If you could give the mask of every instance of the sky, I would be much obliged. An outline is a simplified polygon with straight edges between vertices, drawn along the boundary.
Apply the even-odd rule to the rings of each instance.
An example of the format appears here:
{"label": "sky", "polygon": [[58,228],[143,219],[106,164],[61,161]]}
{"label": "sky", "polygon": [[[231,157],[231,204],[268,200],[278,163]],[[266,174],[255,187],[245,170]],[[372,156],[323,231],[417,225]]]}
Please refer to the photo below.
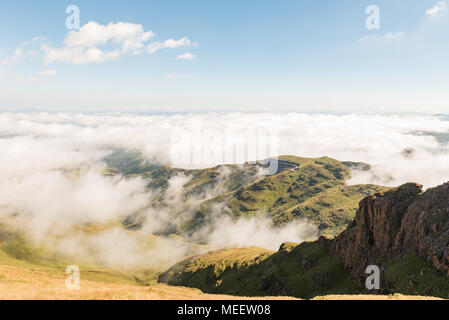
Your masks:
{"label": "sky", "polygon": [[[218,1],[200,0],[184,1],[8,1],[0,0],[0,111],[37,110],[66,111],[123,111],[166,112],[242,111],[255,112],[365,112],[432,113],[449,111],[449,16],[447,0],[381,0],[359,1],[348,0]],[[379,29],[367,28],[367,22],[374,13],[365,11],[370,5],[379,8]],[[70,5],[79,8],[79,28],[68,29],[66,21],[75,22],[66,11]]]}

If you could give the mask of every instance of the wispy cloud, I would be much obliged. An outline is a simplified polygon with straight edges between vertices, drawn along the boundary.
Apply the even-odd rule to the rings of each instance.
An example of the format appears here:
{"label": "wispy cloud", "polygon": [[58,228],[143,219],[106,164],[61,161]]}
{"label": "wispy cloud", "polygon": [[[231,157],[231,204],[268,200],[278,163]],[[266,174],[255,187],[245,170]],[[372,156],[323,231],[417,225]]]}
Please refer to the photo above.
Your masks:
{"label": "wispy cloud", "polygon": [[23,49],[19,47],[14,52],[13,56],[1,59],[0,60],[0,65],[4,65],[17,63],[22,57],[23,55]]}
{"label": "wispy cloud", "polygon": [[177,40],[173,39],[169,39],[163,42],[158,41],[150,42],[150,40],[155,38],[156,34],[151,31],[145,31],[142,25],[138,24],[122,22],[113,23],[112,22],[107,25],[102,25],[96,22],[92,21],[83,26],[77,31],[72,30],[67,35],[63,42],[64,46],[60,48],[55,48],[47,44],[41,45],[45,53],[44,62],[48,64],[58,61],[74,64],[82,64],[112,60],[126,54],[139,55],[145,53],[152,54],[164,48],[175,48],[192,45],[190,39],[186,37]]}
{"label": "wispy cloud", "polygon": [[185,37],[178,40],[173,39],[169,39],[163,42],[154,42],[149,45],[147,49],[148,53],[152,54],[162,49],[169,48],[177,48],[185,46],[189,46],[191,45],[191,41],[186,37]]}
{"label": "wispy cloud", "polygon": [[[189,243],[173,243],[171,238],[151,237],[151,242],[158,241],[154,248],[147,245],[150,234],[161,234],[169,228],[183,224],[198,212],[198,204],[223,192],[218,189],[208,188],[206,196],[188,197],[182,202],[184,187],[192,178],[182,174],[170,177],[161,206],[151,207],[152,198],[160,199],[161,194],[153,194],[147,186],[149,181],[141,177],[106,176],[104,158],[109,155],[111,149],[121,148],[141,152],[147,161],[155,160],[161,164],[169,164],[172,154],[171,132],[181,128],[183,132],[200,135],[204,144],[193,147],[202,155],[224,154],[238,146],[238,141],[245,142],[247,130],[266,128],[279,133],[279,153],[318,157],[325,155],[341,160],[363,161],[372,165],[371,170],[353,174],[352,183],[375,183],[393,185],[412,181],[423,183],[427,188],[449,180],[449,151],[447,143],[438,141],[430,132],[445,136],[449,131],[449,122],[444,117],[410,116],[304,114],[294,113],[287,114],[273,113],[266,114],[220,113],[172,115],[99,114],[39,113],[32,114],[14,113],[0,113],[0,151],[0,215],[12,215],[27,218],[20,220],[20,225],[36,243],[56,247],[56,251],[67,256],[90,257],[96,262],[116,267],[167,267],[191,252]],[[200,239],[214,247],[255,245],[275,249],[284,241],[300,242],[314,235],[313,226],[301,221],[274,229],[270,220],[260,216],[235,220],[225,216],[226,205],[212,207],[212,213],[187,241]],[[135,233],[116,228],[85,234],[76,226],[88,224],[104,225],[137,213],[145,217],[142,232]],[[223,133],[236,144],[213,143],[207,137],[219,137]],[[220,172],[220,180],[227,185],[229,173],[225,170]],[[42,74],[54,74],[50,70]]]}
{"label": "wispy cloud", "polygon": [[430,16],[435,17],[439,16],[447,12],[447,5],[446,1],[438,1],[436,5],[433,7],[427,10],[426,11],[426,15]]}
{"label": "wispy cloud", "polygon": [[405,35],[404,34],[403,32],[391,33],[393,32],[388,32],[388,33],[381,35],[375,35],[369,36],[367,35],[360,38],[358,40],[359,43],[362,43],[370,41],[389,40],[393,40],[401,38]]}
{"label": "wispy cloud", "polygon": [[187,52],[187,53],[182,54],[178,56],[177,55],[177,59],[186,60],[191,60],[195,59],[195,55],[191,53]]}
{"label": "wispy cloud", "polygon": [[38,72],[31,76],[24,76],[23,74],[10,72],[10,76],[18,83],[38,83],[46,81],[52,76],[56,75],[56,70],[50,69],[49,70],[45,70]]}
{"label": "wispy cloud", "polygon": [[50,77],[56,75],[56,70],[52,69],[48,69],[50,70],[44,70],[37,73],[28,79],[31,82],[41,82],[47,80],[49,76]]}

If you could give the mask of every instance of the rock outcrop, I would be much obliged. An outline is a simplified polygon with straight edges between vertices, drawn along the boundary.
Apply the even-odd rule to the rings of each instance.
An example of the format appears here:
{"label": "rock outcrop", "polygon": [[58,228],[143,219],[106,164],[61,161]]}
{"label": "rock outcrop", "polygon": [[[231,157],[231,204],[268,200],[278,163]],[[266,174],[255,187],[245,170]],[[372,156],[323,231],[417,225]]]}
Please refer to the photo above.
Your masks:
{"label": "rock outcrop", "polygon": [[410,183],[382,194],[376,194],[369,196],[362,200],[353,223],[337,237],[331,240],[322,236],[318,241],[320,245],[341,258],[346,269],[350,271],[352,275],[360,279],[365,276],[364,272],[368,265],[377,265],[382,268],[385,262],[404,257],[410,254],[416,254],[424,259],[445,275],[449,277],[449,183],[422,192],[422,186]]}
{"label": "rock outcrop", "polygon": [[[233,248],[216,251],[189,258],[175,265],[159,277],[159,281],[173,285],[191,286],[210,293],[222,293],[247,296],[268,296],[288,295],[307,299],[318,295],[335,294],[391,294],[396,293],[442,297],[449,298],[449,183],[423,192],[421,185],[410,183],[385,192],[371,195],[361,201],[355,218],[345,231],[333,239],[322,236],[316,242],[288,243],[282,244],[278,252],[260,252],[261,248]],[[375,290],[367,290],[364,285],[367,278],[365,271],[368,265],[376,265],[381,269],[380,288]]]}

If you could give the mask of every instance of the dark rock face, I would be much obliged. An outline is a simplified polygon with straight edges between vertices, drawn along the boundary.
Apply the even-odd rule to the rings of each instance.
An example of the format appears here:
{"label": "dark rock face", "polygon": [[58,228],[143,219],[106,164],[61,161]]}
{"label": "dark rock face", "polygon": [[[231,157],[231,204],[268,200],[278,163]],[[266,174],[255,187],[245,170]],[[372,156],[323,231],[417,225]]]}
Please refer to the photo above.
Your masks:
{"label": "dark rock face", "polygon": [[383,262],[402,257],[409,254],[417,254],[423,258],[444,274],[449,276],[449,183],[426,191],[422,194],[422,186],[410,183],[388,192],[369,196],[362,200],[353,223],[342,233],[334,239],[330,240],[323,238],[319,238],[320,245],[327,248],[333,253],[341,257],[345,266],[353,276],[360,278],[364,277],[364,273],[367,266],[372,264],[382,266]]}
{"label": "dark rock face", "polygon": [[395,246],[402,249],[406,252],[415,253],[424,258],[445,275],[449,277],[449,182],[444,185],[434,188],[428,190],[420,196],[418,201],[413,202],[409,207],[402,220],[401,228],[395,240]]}

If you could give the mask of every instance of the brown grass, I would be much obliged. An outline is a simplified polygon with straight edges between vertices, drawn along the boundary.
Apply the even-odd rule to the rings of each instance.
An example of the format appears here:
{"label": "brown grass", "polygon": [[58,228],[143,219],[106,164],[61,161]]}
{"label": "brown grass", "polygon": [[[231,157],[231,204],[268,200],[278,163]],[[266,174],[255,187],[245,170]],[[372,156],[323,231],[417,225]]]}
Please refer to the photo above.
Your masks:
{"label": "brown grass", "polygon": [[[158,284],[149,286],[141,286],[115,282],[102,282],[87,280],[83,280],[81,275],[80,290],[68,290],[65,285],[66,276],[63,272],[49,269],[37,269],[18,266],[0,265],[0,300],[244,300],[248,299],[281,300],[290,300],[295,298],[287,297],[265,297],[261,298],[206,294],[197,289]],[[317,300],[433,300],[438,298],[414,296],[394,295],[387,296],[375,295],[330,295],[313,298]]]}
{"label": "brown grass", "polygon": [[[36,269],[13,266],[0,265],[0,300],[221,300],[254,299],[252,298],[238,297],[226,295],[221,295],[205,294],[197,289],[181,287],[176,287],[160,284],[153,285],[148,287],[118,283],[110,283],[96,282],[88,280],[83,280],[81,275],[80,290],[70,290],[65,287],[66,274],[58,271]],[[293,299],[288,297],[266,297],[263,299]]]}

